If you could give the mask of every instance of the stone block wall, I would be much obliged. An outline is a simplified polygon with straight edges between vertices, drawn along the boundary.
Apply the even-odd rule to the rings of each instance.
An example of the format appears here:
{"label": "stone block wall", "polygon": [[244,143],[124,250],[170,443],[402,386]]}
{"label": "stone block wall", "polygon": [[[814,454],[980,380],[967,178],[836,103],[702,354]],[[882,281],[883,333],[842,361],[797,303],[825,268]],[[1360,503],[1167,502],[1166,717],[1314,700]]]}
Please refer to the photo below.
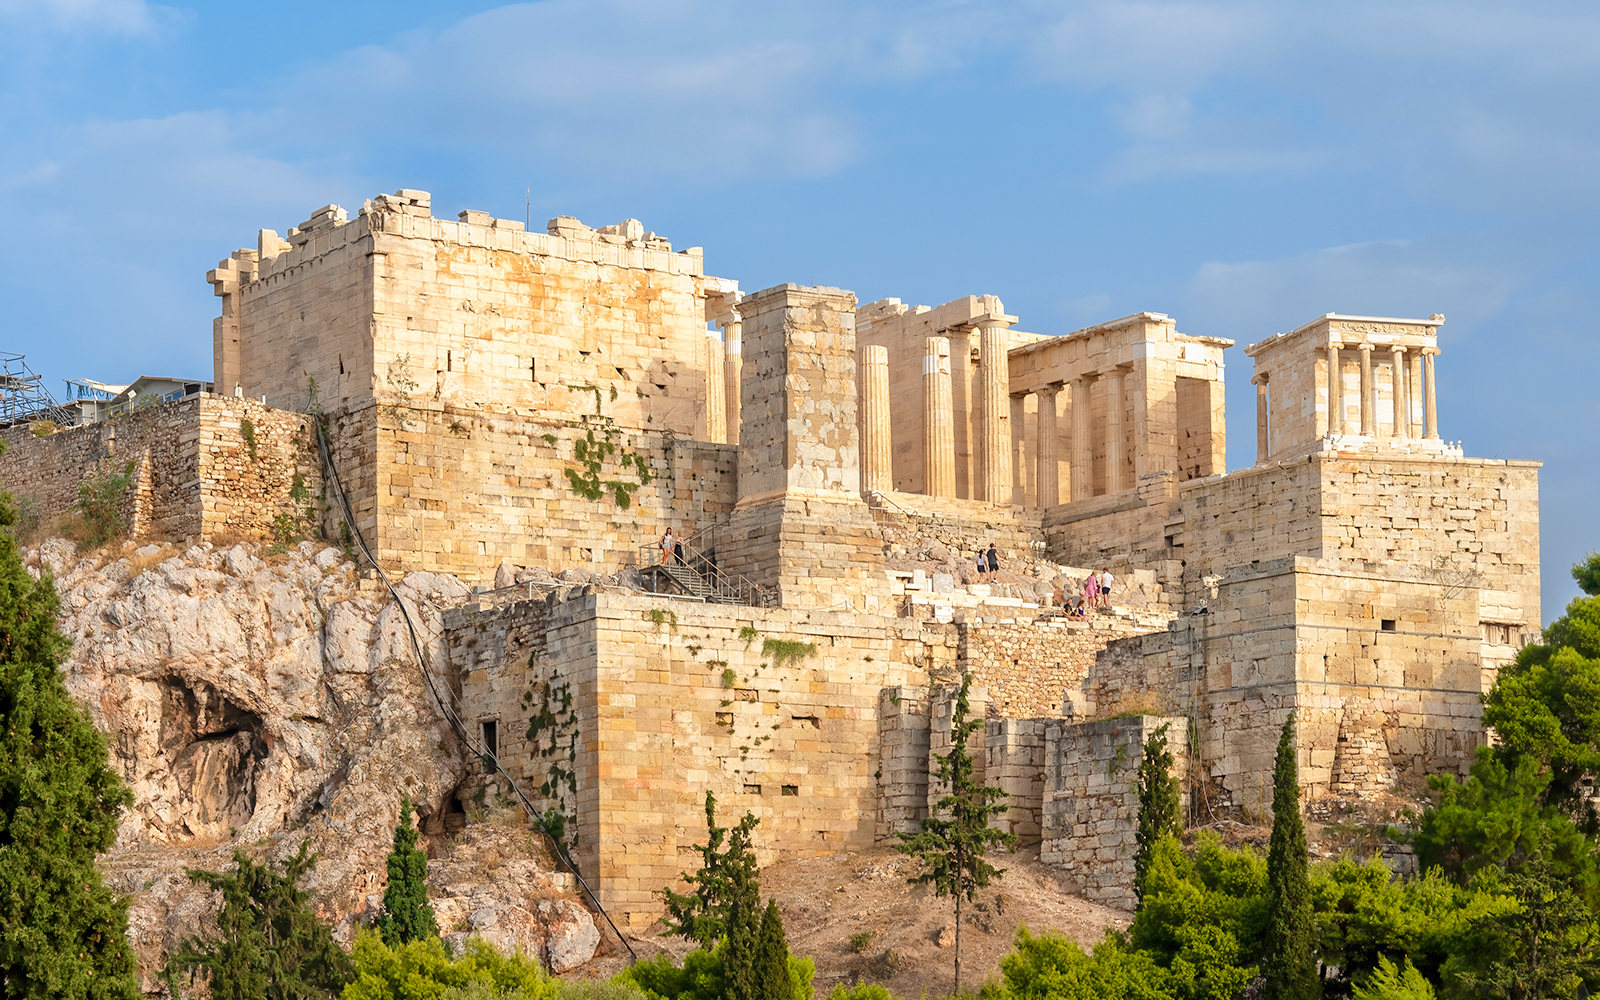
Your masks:
{"label": "stone block wall", "polygon": [[[403,416],[386,406],[370,406],[359,413],[336,415],[333,424],[340,472],[363,531],[390,566],[454,573],[468,580],[489,580],[502,560],[558,570],[577,567],[604,574],[639,563],[641,550],[653,546],[667,526],[695,537],[726,523],[736,498],[736,446],[681,439],[674,435],[622,429],[602,415],[548,420],[501,412],[433,405],[411,407]],[[593,499],[581,492],[568,473],[584,478],[596,476],[602,495]],[[626,508],[618,503],[614,482],[628,485]],[[594,456],[601,447],[609,448],[593,470],[581,456]]]}
{"label": "stone block wall", "polygon": [[1163,725],[1167,727],[1167,740],[1175,761],[1175,773],[1182,785],[1187,773],[1187,719],[1141,715],[1088,723],[1050,722],[1043,738],[1046,776],[1042,799],[1042,862],[1062,866],[1066,882],[1091,900],[1132,910],[1135,903],[1133,882],[1138,810],[1137,774],[1146,740]]}
{"label": "stone block wall", "polygon": [[1182,515],[1179,504],[1180,486],[1175,473],[1163,472],[1140,477],[1134,490],[1058,506],[1043,513],[1043,527],[1048,558],[1063,564],[1097,570],[1107,569],[1126,580],[1135,569],[1153,570],[1167,600],[1182,601],[1183,560]]}
{"label": "stone block wall", "polygon": [[[39,439],[22,427],[1,432],[8,446],[0,461],[0,484],[30,505],[44,523],[72,511],[79,498],[78,485],[96,474],[118,475],[132,462],[134,479],[122,501],[121,514],[133,536],[174,540],[241,537],[272,538],[280,517],[291,518],[312,535],[317,529],[321,475],[309,416],[273,409],[253,400],[203,394],[134,410],[113,420],[64,429]],[[297,476],[305,494],[300,501],[290,498]]]}
{"label": "stone block wall", "polygon": [[[473,720],[498,711],[501,732],[512,732],[538,710],[522,701],[523,693],[556,676],[570,689],[577,743],[572,811],[578,862],[619,924],[646,926],[660,913],[659,889],[696,864],[694,845],[704,842],[703,799],[708,788],[716,795],[723,823],[752,810],[761,820],[755,840],[762,862],[869,846],[879,829],[881,691],[926,686],[916,623],[854,615],[701,605],[584,588],[536,608],[534,603],[481,622],[453,616],[447,641],[453,666],[465,666],[462,715]],[[536,777],[548,770],[547,760],[512,742],[501,750],[506,769]],[[528,667],[533,641],[515,638],[537,628],[543,615],[545,651]]]}
{"label": "stone block wall", "polygon": [[976,682],[985,688],[990,717],[1017,719],[1072,716],[1082,711],[1080,692],[1101,651],[1113,640],[1149,630],[1117,619],[1093,618],[1082,622],[1054,619],[1035,621],[956,623],[961,668],[972,673]]}
{"label": "stone block wall", "polygon": [[987,783],[1005,790],[1007,810],[994,819],[991,826],[1018,835],[1018,847],[1025,850],[1040,844],[1042,834],[1042,811],[1046,774],[1045,763],[1046,731],[1057,720],[1041,718],[1025,719],[1002,718],[989,720],[986,725],[984,771]]}
{"label": "stone block wall", "polygon": [[878,817],[876,836],[879,840],[892,839],[897,833],[914,833],[920,830],[920,820],[927,816],[930,740],[928,690],[924,687],[897,686],[883,689],[879,697],[879,718]]}

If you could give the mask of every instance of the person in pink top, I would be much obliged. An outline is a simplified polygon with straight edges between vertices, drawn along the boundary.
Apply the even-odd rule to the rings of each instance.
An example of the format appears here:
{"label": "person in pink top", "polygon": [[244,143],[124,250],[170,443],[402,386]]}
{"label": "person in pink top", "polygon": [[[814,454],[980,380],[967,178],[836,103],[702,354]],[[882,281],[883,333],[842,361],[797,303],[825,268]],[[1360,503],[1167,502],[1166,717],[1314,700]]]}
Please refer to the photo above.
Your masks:
{"label": "person in pink top", "polygon": [[1092,608],[1096,607],[1099,593],[1098,575],[1092,572],[1088,576],[1084,585],[1084,590],[1085,604],[1087,608]]}

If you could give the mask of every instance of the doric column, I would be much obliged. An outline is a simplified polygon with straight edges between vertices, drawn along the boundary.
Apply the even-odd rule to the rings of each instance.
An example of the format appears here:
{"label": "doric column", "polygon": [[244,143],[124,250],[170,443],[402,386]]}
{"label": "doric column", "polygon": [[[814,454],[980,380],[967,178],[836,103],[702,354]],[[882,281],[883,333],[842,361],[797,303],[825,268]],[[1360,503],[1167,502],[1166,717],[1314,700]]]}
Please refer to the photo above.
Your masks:
{"label": "doric column", "polygon": [[1012,498],[1011,433],[1007,326],[1009,318],[986,316],[978,321],[980,336],[980,373],[979,399],[981,413],[980,446],[978,450],[979,480],[983,492],[976,498],[996,503],[1010,503]]}
{"label": "doric column", "polygon": [[1407,400],[1407,388],[1408,378],[1404,347],[1394,345],[1391,349],[1392,437],[1402,439],[1408,437],[1409,423]]}
{"label": "doric column", "polygon": [[742,372],[742,320],[736,311],[731,318],[718,321],[723,331],[724,373],[725,384],[726,442],[738,444],[741,418],[740,384]]}
{"label": "doric column", "polygon": [[1026,402],[1027,394],[1013,394],[1010,398],[1010,415],[1009,424],[1011,433],[1010,450],[1010,465],[1012,470],[1011,503],[1017,506],[1026,505],[1028,490],[1027,477],[1030,473],[1026,461]]}
{"label": "doric column", "polygon": [[1124,389],[1124,372],[1119,368],[1111,370],[1107,405],[1106,433],[1107,493],[1115,493],[1127,488],[1125,466],[1125,444],[1123,431]]}
{"label": "doric column", "polygon": [[1036,500],[1038,508],[1045,509],[1060,504],[1059,487],[1057,404],[1059,385],[1049,385],[1040,389],[1037,394],[1038,407],[1035,452],[1037,466],[1036,477]]}
{"label": "doric column", "polygon": [[1365,436],[1373,436],[1377,433],[1373,400],[1372,359],[1372,345],[1363,343],[1357,346],[1360,354],[1360,433]]}
{"label": "doric column", "polygon": [[726,388],[723,344],[716,336],[708,334],[705,338],[704,352],[706,397],[705,410],[707,440],[714,443],[726,442],[727,427],[725,386]]}
{"label": "doric column", "polygon": [[1438,439],[1436,396],[1435,369],[1434,357],[1438,354],[1438,349],[1434,347],[1422,348],[1423,390],[1425,404],[1424,417],[1424,439]]}
{"label": "doric column", "polygon": [[1071,487],[1071,500],[1076,501],[1091,498],[1094,494],[1092,466],[1092,424],[1091,391],[1093,376],[1084,374],[1074,381],[1070,398],[1072,427],[1072,459],[1070,467]]}
{"label": "doric column", "polygon": [[1268,427],[1269,416],[1268,411],[1268,380],[1265,375],[1258,374],[1251,379],[1252,383],[1256,385],[1256,402],[1257,464],[1264,462],[1270,453]]}
{"label": "doric column", "polygon": [[862,361],[860,374],[862,390],[861,445],[862,487],[864,492],[887,492],[893,489],[891,434],[889,407],[889,360],[887,346],[869,345],[861,350]]}
{"label": "doric column", "polygon": [[924,426],[924,493],[936,497],[953,497],[955,493],[954,432],[952,405],[950,343],[946,337],[927,337],[924,370],[925,417]]}

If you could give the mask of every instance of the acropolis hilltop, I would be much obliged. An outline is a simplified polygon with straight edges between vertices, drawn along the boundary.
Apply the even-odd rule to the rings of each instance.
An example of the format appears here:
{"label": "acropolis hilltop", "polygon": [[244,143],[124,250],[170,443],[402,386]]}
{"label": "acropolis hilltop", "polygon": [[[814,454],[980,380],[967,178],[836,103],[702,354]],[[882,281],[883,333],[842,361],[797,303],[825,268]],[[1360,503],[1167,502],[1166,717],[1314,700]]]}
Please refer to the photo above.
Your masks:
{"label": "acropolis hilltop", "polygon": [[[1468,765],[1485,738],[1479,696],[1540,625],[1538,461],[1473,459],[1443,435],[1434,385],[1446,320],[1325,314],[1243,348],[1256,390],[1254,466],[1226,470],[1225,359],[1235,340],[1182,333],[1181,319],[1148,311],[1072,331],[1036,331],[981,288],[931,307],[794,284],[749,291],[634,219],[595,228],[563,215],[539,232],[477,210],[436,218],[428,192],[402,188],[349,211],[329,204],[281,236],[266,228],[204,275],[219,301],[210,386],[41,437],[10,428],[0,477],[45,516],[67,510],[97,462],[133,463],[125,515],[136,535],[190,542],[309,537],[370,550],[387,572],[450,574],[475,589],[443,614],[442,656],[430,668],[486,752],[481,783],[514,781],[574,831],[574,856],[619,924],[647,925],[661,913],[659,889],[692,864],[707,789],[733,814],[758,814],[768,859],[859,849],[914,828],[940,794],[929,760],[948,746],[953,694],[966,674],[987,724],[979,757],[984,778],[1012,795],[1002,823],[1093,900],[1130,902],[1135,806],[1129,787],[1147,734],[1168,725],[1191,813],[1261,815],[1270,803],[1272,755],[1287,712],[1298,712],[1300,781],[1308,799],[1373,795]],[[1099,570],[1114,577],[1109,606],[1076,616],[1065,606]],[[417,803],[425,829],[440,829],[459,804],[447,795]],[[1001,570],[978,576],[976,555],[994,546]]]}

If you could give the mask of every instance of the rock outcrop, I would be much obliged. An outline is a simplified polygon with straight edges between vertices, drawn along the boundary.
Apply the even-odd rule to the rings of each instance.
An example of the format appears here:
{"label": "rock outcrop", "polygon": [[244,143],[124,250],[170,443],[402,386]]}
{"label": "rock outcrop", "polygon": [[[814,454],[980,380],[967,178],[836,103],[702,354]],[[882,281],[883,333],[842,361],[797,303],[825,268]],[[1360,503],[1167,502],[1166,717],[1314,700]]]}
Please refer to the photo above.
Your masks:
{"label": "rock outcrop", "polygon": [[[534,841],[524,834],[494,851],[495,865],[516,867],[491,879],[474,867],[481,851],[452,861],[453,835],[465,821],[455,794],[471,767],[416,663],[400,609],[376,581],[362,580],[340,550],[307,544],[267,558],[254,546],[170,548],[152,545],[79,557],[69,542],[52,538],[27,554],[29,566],[54,573],[62,600],[62,629],[73,641],[66,683],[108,737],[113,762],[133,790],[136,804],[125,814],[116,847],[103,865],[112,886],[133,896],[129,927],[148,988],[168,949],[202,926],[214,902],[187,880],[183,867],[226,868],[235,848],[275,860],[293,853],[307,837],[321,859],[307,881],[320,912],[346,941],[384,889],[385,862],[402,797],[410,796],[441,876],[431,880],[441,903],[441,925],[541,953],[569,968],[587,962],[599,940],[593,922]],[[442,608],[465,599],[469,588],[451,576],[412,572],[395,586],[420,631],[435,691],[451,698],[445,663],[436,643]],[[455,920],[453,906],[462,896],[497,919]]]}

